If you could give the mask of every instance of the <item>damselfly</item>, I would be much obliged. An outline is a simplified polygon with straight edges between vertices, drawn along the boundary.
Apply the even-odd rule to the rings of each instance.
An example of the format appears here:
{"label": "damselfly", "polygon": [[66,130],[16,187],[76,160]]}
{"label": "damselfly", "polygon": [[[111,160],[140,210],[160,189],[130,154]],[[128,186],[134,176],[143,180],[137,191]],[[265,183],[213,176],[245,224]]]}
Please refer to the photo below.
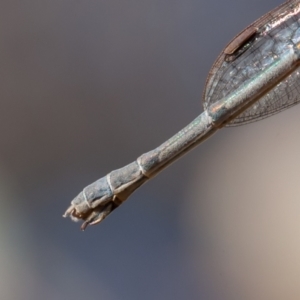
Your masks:
{"label": "damselfly", "polygon": [[184,154],[199,144],[222,127],[239,125],[255,121],[272,115],[298,103],[300,98],[300,0],[290,0],[265,15],[249,26],[231,41],[216,60],[208,76],[204,93],[204,112],[188,125],[156,149],[142,155],[134,162],[120,169],[113,171],[85,188],[71,203],[64,216],[69,216],[74,220],[82,219],[84,222],[81,227],[83,231],[87,226],[99,223],[111,212],[128,198],[136,189]]}

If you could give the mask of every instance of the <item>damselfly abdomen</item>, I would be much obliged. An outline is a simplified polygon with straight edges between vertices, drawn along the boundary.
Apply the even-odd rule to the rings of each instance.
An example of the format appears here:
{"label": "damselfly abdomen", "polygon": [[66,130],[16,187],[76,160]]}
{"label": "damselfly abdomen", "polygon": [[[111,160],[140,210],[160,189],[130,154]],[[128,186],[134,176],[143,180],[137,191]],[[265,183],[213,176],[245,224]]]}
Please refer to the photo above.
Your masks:
{"label": "damselfly abdomen", "polygon": [[85,230],[86,226],[99,223],[112,211],[128,198],[132,192],[184,154],[196,146],[224,126],[242,124],[260,119],[276,113],[295,104],[300,101],[300,77],[299,73],[300,51],[300,0],[290,0],[268,13],[241,32],[222,52],[214,64],[208,77],[204,94],[204,112],[174,136],[157,148],[140,156],[136,161],[120,169],[113,171],[85,188],[71,203],[64,216],[69,216],[75,220],[83,219],[84,223],[81,228]]}

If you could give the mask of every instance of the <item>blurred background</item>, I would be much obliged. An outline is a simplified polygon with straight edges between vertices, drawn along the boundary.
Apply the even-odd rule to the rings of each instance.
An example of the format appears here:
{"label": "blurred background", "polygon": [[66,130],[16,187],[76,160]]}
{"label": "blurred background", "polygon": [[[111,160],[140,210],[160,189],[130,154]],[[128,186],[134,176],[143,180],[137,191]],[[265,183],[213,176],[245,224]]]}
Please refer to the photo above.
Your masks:
{"label": "blurred background", "polygon": [[153,149],[186,125],[202,111],[201,99],[206,77],[212,64],[222,49],[239,31],[266,12],[280,4],[282,0],[214,0],[157,1],[151,0],[28,1],[2,0],[0,4],[0,106],[1,110],[0,125],[0,286],[1,300],[94,299],[114,300],[151,299],[206,299],[221,300],[300,299],[300,134],[300,106],[260,122],[232,129],[224,129],[140,189],[100,225],[88,228],[86,232],[80,232],[79,225],[61,217],[71,200],[87,185],[111,171],[131,162],[143,153]]}

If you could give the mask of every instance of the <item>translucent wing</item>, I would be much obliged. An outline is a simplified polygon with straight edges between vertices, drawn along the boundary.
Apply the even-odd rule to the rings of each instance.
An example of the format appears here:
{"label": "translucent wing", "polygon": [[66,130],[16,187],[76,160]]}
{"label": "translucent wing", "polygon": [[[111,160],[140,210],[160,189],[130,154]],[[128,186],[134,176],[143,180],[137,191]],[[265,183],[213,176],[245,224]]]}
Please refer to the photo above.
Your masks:
{"label": "translucent wing", "polygon": [[[227,96],[237,89],[241,84],[255,76],[266,68],[285,52],[290,47],[294,47],[300,40],[300,1],[292,0],[286,2],[272,11],[268,13],[241,32],[222,52],[214,64],[209,74],[205,87],[203,104],[205,109],[215,102]],[[233,126],[240,125],[258,120],[275,114],[300,102],[300,67],[291,74],[276,86],[265,94],[262,98],[236,118],[230,122],[227,126]]]}

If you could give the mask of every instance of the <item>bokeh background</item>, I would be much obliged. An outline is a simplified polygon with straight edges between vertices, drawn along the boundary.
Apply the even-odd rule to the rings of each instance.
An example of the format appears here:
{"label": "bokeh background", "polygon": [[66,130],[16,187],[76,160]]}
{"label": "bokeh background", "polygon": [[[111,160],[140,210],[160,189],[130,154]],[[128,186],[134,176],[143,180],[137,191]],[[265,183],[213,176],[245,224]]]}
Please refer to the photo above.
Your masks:
{"label": "bokeh background", "polygon": [[295,107],[271,118],[247,126],[223,130],[144,186],[100,225],[89,228],[85,233],[79,232],[79,225],[61,217],[72,198],[87,185],[111,171],[133,161],[137,156],[154,148],[181,129],[202,111],[201,98],[206,76],[217,55],[233,36],[254,20],[279,4],[281,0],[196,0],[134,0],[130,1],[114,0],[77,0],[26,1],[2,0],[0,4],[0,211],[0,293],[3,300],[98,299],[110,300],[155,299],[204,299],[221,300],[299,299],[300,295],[300,107]]}

